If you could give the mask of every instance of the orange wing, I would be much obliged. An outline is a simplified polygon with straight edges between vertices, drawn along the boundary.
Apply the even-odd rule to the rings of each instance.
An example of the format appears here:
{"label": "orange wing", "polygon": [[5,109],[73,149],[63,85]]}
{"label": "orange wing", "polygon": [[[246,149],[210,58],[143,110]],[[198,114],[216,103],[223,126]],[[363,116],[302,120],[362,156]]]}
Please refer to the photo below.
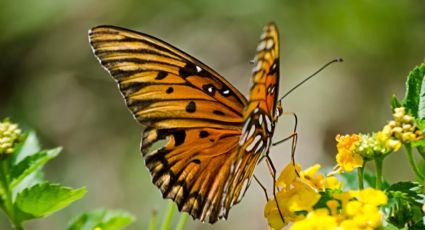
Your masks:
{"label": "orange wing", "polygon": [[112,26],[98,26],[89,31],[89,39],[95,54],[102,64],[118,83],[120,89],[130,110],[138,121],[148,127],[144,132],[141,147],[145,162],[152,175],[153,183],[158,186],[164,197],[174,200],[180,210],[190,213],[195,218],[213,223],[220,218],[226,218],[230,207],[236,203],[246,178],[250,178],[257,161],[252,154],[239,154],[238,149],[243,120],[243,110],[248,104],[242,94],[222,77],[199,61],[166,43],[148,35]]}
{"label": "orange wing", "polygon": [[[244,123],[240,140],[239,154],[250,157],[250,166],[243,171],[238,173],[246,175],[240,177],[244,179],[235,186],[240,186],[244,188],[235,187],[230,190],[246,192],[247,186],[243,187],[243,183],[249,185],[255,166],[261,158],[268,154],[275,126],[277,106],[279,79],[279,40],[277,27],[272,23],[265,26],[257,47],[257,53],[254,59],[254,67],[252,71],[252,85],[250,91],[250,97],[248,105],[244,111]],[[238,177],[237,173],[234,177]]]}

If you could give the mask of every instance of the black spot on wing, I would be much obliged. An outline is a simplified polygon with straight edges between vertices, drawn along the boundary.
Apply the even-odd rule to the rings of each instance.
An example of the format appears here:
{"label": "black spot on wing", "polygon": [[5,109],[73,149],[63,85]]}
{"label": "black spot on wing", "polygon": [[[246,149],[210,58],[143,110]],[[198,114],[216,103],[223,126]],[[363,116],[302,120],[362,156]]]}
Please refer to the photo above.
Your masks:
{"label": "black spot on wing", "polygon": [[203,130],[201,132],[200,130],[199,136],[200,138],[204,138],[209,136],[209,133],[207,131]]}
{"label": "black spot on wing", "polygon": [[276,74],[279,70],[279,60],[280,59],[276,58],[273,63],[271,67],[270,68],[268,75],[272,75]]}
{"label": "black spot on wing", "polygon": [[213,96],[215,95],[216,91],[216,87],[212,84],[206,84],[202,86],[203,90],[206,92],[207,92],[208,95]]}
{"label": "black spot on wing", "polygon": [[173,87],[169,87],[166,91],[167,94],[171,94],[174,90]]}
{"label": "black spot on wing", "polygon": [[198,159],[195,159],[191,161],[196,164],[200,164],[202,162]]}
{"label": "black spot on wing", "polygon": [[159,72],[158,72],[157,76],[154,78],[157,80],[161,80],[165,78],[168,74],[168,73],[161,71]]}
{"label": "black spot on wing", "polygon": [[191,101],[186,107],[186,111],[189,113],[194,113],[196,110],[196,106],[195,102]]}
{"label": "black spot on wing", "polygon": [[195,64],[191,63],[187,63],[184,67],[180,68],[179,75],[183,77],[183,78],[187,78],[185,77],[196,75],[198,73],[197,68],[197,67]]}
{"label": "black spot on wing", "polygon": [[178,146],[184,143],[186,136],[186,132],[183,130],[178,130],[180,131],[176,131],[172,133],[172,134],[174,138],[175,144],[173,145]]}
{"label": "black spot on wing", "polygon": [[224,116],[225,114],[225,113],[219,110],[214,110],[213,112],[214,114]]}

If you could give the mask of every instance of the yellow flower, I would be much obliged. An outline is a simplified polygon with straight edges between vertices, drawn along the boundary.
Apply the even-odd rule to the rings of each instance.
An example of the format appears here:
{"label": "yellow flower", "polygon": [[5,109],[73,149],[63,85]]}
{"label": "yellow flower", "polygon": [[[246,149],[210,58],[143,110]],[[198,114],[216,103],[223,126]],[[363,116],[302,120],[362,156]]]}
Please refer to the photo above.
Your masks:
{"label": "yellow flower", "polygon": [[371,188],[367,188],[360,191],[354,192],[353,191],[353,196],[355,196],[359,199],[358,200],[364,203],[367,203],[375,206],[379,206],[387,203],[388,199],[385,193],[382,191]]}
{"label": "yellow flower", "polygon": [[[281,190],[277,192],[276,197],[280,209],[284,218],[285,223],[280,216],[276,203],[274,199],[269,200],[266,205],[264,211],[264,215],[267,219],[270,227],[274,229],[279,229],[285,227],[289,222],[293,222],[304,218],[304,215],[296,213],[300,211],[312,211],[313,207],[319,200],[321,197],[317,190],[324,190],[324,186],[326,183],[326,178],[320,174],[316,175],[320,167],[320,165],[313,166],[304,171],[300,171],[301,169],[300,165],[296,164],[295,166],[290,162],[284,169],[276,182],[278,186]],[[295,170],[301,174],[299,178]]]}
{"label": "yellow flower", "polygon": [[302,167],[298,164],[295,164],[289,163],[283,170],[276,181],[276,185],[281,188],[284,189],[285,189],[289,188],[291,184],[295,181],[298,176],[296,173],[296,172],[300,172],[301,168]]}
{"label": "yellow flower", "polygon": [[300,175],[301,179],[311,186],[312,187],[318,190],[324,190],[325,177],[322,174],[316,175],[320,168],[320,164],[316,164],[312,166],[301,172]]}
{"label": "yellow flower", "polygon": [[354,168],[362,167],[363,165],[363,160],[362,156],[355,151],[356,149],[356,144],[358,144],[360,139],[359,135],[354,134],[352,135],[346,135],[342,136],[338,135],[336,136],[338,153],[337,154],[336,159],[341,171],[351,172]]}
{"label": "yellow flower", "polygon": [[384,192],[370,188],[358,191],[352,191],[346,192],[339,194],[335,194],[334,198],[341,201],[342,206],[341,213],[337,216],[339,217],[338,221],[342,229],[376,229],[382,225],[382,219],[383,215],[379,210],[379,206],[387,203],[388,199]]}
{"label": "yellow flower", "polygon": [[14,146],[18,141],[21,136],[21,131],[18,127],[18,125],[10,122],[11,121],[6,120],[2,122],[0,122],[0,156],[3,154],[11,154],[14,150]]}
{"label": "yellow flower", "polygon": [[341,189],[342,187],[342,183],[339,181],[338,180],[335,176],[329,176],[324,180],[326,180],[325,183],[325,188],[332,189]]}
{"label": "yellow flower", "polygon": [[314,230],[333,230],[337,229],[337,221],[335,217],[329,215],[329,214],[327,209],[318,209],[311,212],[309,213],[306,218],[297,222],[292,225],[290,229],[293,230],[307,230],[305,229]]}

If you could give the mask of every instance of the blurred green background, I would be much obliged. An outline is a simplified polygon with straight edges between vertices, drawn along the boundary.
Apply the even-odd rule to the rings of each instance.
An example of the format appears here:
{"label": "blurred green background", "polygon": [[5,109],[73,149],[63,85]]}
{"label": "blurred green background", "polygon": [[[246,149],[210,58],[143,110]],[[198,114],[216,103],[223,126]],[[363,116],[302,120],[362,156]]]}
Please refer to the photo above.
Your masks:
{"label": "blurred green background", "polygon": [[[64,146],[64,153],[46,166],[46,174],[50,180],[74,187],[87,186],[88,192],[84,199],[64,210],[45,219],[32,221],[27,224],[28,229],[65,229],[69,220],[80,212],[98,208],[121,208],[131,211],[139,220],[128,229],[145,229],[154,208],[162,214],[167,205],[154,185],[139,153],[139,141],[142,128],[128,112],[114,82],[100,66],[91,51],[87,37],[87,30],[96,25],[107,24],[125,27],[153,35],[179,47],[208,64],[228,79],[246,95],[248,91],[251,68],[249,61],[253,56],[263,25],[270,21],[275,21],[281,32],[281,95],[329,60],[342,56],[346,62],[333,65],[285,99],[284,110],[296,112],[299,117],[299,139],[296,158],[305,168],[317,162],[326,166],[333,166],[336,152],[334,138],[337,133],[367,132],[380,129],[391,116],[389,98],[393,94],[403,97],[405,77],[410,69],[425,59],[425,2],[421,0],[411,1],[390,0],[386,1],[358,0],[293,1],[263,0],[230,1],[226,0],[154,1],[132,0],[127,1],[97,0],[56,1],[52,0],[0,0],[0,118],[9,117],[23,127],[36,129],[45,147]],[[267,229],[266,221],[263,217],[264,197],[258,185],[253,182],[242,203],[232,209],[228,220],[211,225],[189,220],[186,229]],[[383,172],[393,181],[409,179],[411,175],[403,153],[391,155],[386,164]],[[279,170],[289,161],[290,149],[289,142],[271,149],[271,154]],[[275,139],[286,137],[293,126],[293,118],[283,116],[279,122]],[[261,163],[256,172],[266,185],[271,186],[271,181],[265,166]],[[11,229],[2,212],[0,216],[0,229]]]}

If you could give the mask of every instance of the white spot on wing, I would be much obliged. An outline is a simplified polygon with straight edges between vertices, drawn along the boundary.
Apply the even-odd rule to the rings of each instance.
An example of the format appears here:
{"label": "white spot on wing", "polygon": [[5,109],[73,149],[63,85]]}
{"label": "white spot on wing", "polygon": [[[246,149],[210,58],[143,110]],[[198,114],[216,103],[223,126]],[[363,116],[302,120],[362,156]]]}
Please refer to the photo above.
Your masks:
{"label": "white spot on wing", "polygon": [[246,119],[244,126],[242,130],[242,133],[245,133],[247,129],[251,119],[251,117],[249,117],[247,121]]}
{"label": "white spot on wing", "polygon": [[272,132],[272,124],[270,119],[269,116],[266,115],[265,118],[267,131],[270,133]]}
{"label": "white spot on wing", "polygon": [[257,46],[257,51],[260,51],[264,49],[266,45],[266,42],[265,41],[261,41]]}
{"label": "white spot on wing", "polygon": [[259,124],[262,125],[263,121],[263,114],[260,114],[259,120]]}
{"label": "white spot on wing", "polygon": [[227,95],[231,92],[229,91],[231,90],[227,89],[223,91],[222,92],[223,95]]}
{"label": "white spot on wing", "polygon": [[202,71],[202,69],[198,66],[196,66],[196,69],[198,73]]}
{"label": "white spot on wing", "polygon": [[261,141],[255,150],[254,153],[257,154],[262,147],[263,147],[264,143],[265,142]]}
{"label": "white spot on wing", "polygon": [[257,62],[256,66],[252,69],[252,73],[258,72],[261,68],[262,64],[262,61],[261,60]]}
{"label": "white spot on wing", "polygon": [[258,142],[259,141],[261,140],[261,135],[258,134],[251,143],[247,146],[246,151],[248,152],[252,151],[252,150]]}
{"label": "white spot on wing", "polygon": [[213,92],[213,86],[209,86],[207,89],[208,92],[211,93]]}
{"label": "white spot on wing", "polygon": [[243,134],[240,139],[239,144],[241,147],[245,142],[247,137],[247,133],[243,133]]}
{"label": "white spot on wing", "polygon": [[266,49],[268,49],[272,48],[273,44],[273,40],[272,39],[268,39],[266,42]]}
{"label": "white spot on wing", "polygon": [[250,130],[248,134],[248,137],[246,138],[249,138],[254,134],[256,126],[255,128],[255,125],[252,125]]}

